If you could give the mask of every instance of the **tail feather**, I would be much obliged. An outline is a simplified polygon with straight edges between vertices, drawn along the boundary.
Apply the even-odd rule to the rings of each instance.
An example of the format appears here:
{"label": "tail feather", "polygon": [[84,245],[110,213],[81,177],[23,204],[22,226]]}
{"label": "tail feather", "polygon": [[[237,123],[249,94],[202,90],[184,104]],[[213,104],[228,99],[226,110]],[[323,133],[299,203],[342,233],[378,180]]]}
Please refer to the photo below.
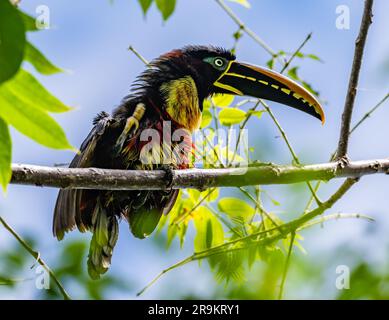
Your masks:
{"label": "tail feather", "polygon": [[93,230],[93,236],[90,244],[90,248],[88,258],[88,273],[92,279],[99,279],[102,274],[106,273],[110,266],[114,247],[115,247],[118,238],[119,228],[117,218],[114,216],[107,216],[107,211],[97,202],[92,218]]}
{"label": "tail feather", "polygon": [[71,231],[77,226],[80,232],[84,232],[89,229],[84,220],[87,216],[87,214],[81,210],[81,203],[83,194],[83,190],[73,189],[67,190],[62,188],[59,192],[55,207],[53,219],[53,233],[55,237],[59,240],[63,239],[65,233]]}
{"label": "tail feather", "polygon": [[73,197],[76,190],[60,190],[56,203],[54,212],[53,223],[53,233],[55,237],[59,240],[63,239],[65,232],[73,230],[76,224],[74,210],[73,212],[73,207],[75,207],[71,205]]}

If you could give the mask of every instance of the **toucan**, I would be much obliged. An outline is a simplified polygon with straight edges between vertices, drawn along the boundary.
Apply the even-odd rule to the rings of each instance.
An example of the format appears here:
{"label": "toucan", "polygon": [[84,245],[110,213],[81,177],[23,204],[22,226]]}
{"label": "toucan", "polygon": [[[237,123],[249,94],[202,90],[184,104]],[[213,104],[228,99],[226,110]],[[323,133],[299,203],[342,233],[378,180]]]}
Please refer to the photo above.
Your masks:
{"label": "toucan", "polygon": [[[152,170],[163,169],[168,175],[170,169],[185,169],[190,165],[186,159],[189,142],[182,148],[176,148],[184,139],[163,145],[157,153],[150,146],[150,134],[164,135],[164,123],[169,122],[172,130],[182,130],[190,135],[200,127],[204,100],[216,94],[228,94],[260,98],[277,102],[302,111],[324,122],[325,118],[323,110],[317,98],[301,85],[277,72],[261,67],[237,61],[235,55],[231,51],[218,47],[193,45],[171,51],[150,62],[147,69],[137,77],[129,93],[112,113],[101,112],[93,119],[93,127],[69,166],[73,168],[83,168],[90,167],[131,170],[141,169]],[[53,229],[54,236],[61,240],[65,233],[77,227],[80,232],[91,231],[93,234],[88,255],[88,271],[91,278],[97,279],[108,270],[115,245],[117,241],[119,229],[118,222],[122,219],[127,220],[132,234],[138,238],[144,238],[153,232],[163,214],[168,214],[177,199],[178,190],[166,188],[166,190],[135,190],[121,191],[73,189],[60,189],[54,210]],[[161,153],[167,153],[166,147],[173,150],[169,163],[159,161]],[[158,146],[170,136],[163,139],[156,139]]]}

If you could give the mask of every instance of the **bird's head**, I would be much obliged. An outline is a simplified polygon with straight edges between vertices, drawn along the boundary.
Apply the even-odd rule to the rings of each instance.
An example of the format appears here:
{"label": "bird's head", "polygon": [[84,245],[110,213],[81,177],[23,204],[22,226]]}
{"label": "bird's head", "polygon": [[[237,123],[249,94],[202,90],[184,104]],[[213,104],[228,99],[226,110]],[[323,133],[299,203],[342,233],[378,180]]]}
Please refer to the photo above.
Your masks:
{"label": "bird's head", "polygon": [[205,46],[187,46],[182,49],[174,50],[163,55],[149,64],[151,68],[141,76],[143,84],[147,83],[150,88],[164,88],[166,84],[190,78],[195,85],[201,108],[204,99],[214,94],[220,93],[254,97],[274,101],[298,109],[319,119],[324,123],[325,118],[323,110],[318,100],[311,93],[298,83],[281,74],[269,69],[236,61],[236,57],[232,52],[219,47]]}

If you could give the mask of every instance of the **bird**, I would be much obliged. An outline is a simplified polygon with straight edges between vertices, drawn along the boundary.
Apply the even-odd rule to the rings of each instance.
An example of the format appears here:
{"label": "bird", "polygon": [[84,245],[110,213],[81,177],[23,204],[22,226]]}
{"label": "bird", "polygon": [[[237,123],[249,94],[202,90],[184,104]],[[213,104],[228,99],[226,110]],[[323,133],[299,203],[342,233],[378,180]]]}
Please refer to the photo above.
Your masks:
{"label": "bird", "polygon": [[[113,111],[111,115],[103,111],[94,118],[92,129],[68,167],[75,168],[97,168],[135,170],[165,170],[168,186],[173,169],[185,169],[190,167],[187,151],[191,148],[190,136],[200,127],[204,100],[216,94],[229,94],[241,96],[249,96],[277,102],[302,111],[318,119],[324,124],[325,118],[323,109],[318,99],[301,85],[285,76],[269,69],[238,61],[230,50],[214,46],[190,45],[166,53],[151,61],[148,66],[136,79],[131,88],[130,92]],[[137,238],[145,238],[154,231],[162,215],[168,214],[176,202],[178,190],[171,188],[164,190],[127,190],[121,191],[74,189],[60,189],[55,206],[53,221],[53,234],[58,240],[62,240],[65,234],[77,227],[80,232],[89,231],[93,233],[90,245],[87,264],[89,276],[93,279],[98,279],[110,268],[113,251],[118,238],[120,220],[126,220],[133,235]],[[169,122],[172,130],[182,130],[187,133],[185,137],[166,145],[158,138],[155,143],[161,149],[144,151],[149,144],[149,137],[141,136],[148,131],[164,136],[163,127],[165,122]],[[171,154],[168,163],[161,163],[160,156],[169,153],[170,148]],[[176,148],[182,141],[184,146]]]}

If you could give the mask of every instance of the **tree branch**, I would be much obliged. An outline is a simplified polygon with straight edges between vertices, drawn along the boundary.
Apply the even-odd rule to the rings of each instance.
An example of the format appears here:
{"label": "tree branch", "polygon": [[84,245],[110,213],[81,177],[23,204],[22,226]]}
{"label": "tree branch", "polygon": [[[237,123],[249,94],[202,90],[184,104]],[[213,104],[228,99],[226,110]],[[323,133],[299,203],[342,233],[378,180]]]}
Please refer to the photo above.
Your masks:
{"label": "tree branch", "polygon": [[55,274],[40,256],[39,252],[37,252],[13,229],[0,215],[0,222],[3,226],[19,243],[30,255],[34,257],[39,264],[44,268],[46,272],[48,272],[51,278],[52,278],[59,290],[65,300],[71,300],[71,298]]}
{"label": "tree branch", "polygon": [[[194,169],[177,170],[173,171],[173,180],[172,189],[191,188],[204,189],[214,187],[236,187],[263,184],[288,184],[306,181],[319,180],[329,180],[334,178],[349,177],[356,178],[366,175],[380,173],[389,174],[389,159],[354,161],[342,168],[334,162],[301,166],[285,165],[279,165],[264,163],[253,165],[247,168]],[[159,170],[122,170],[91,168],[63,168],[13,164],[12,169],[13,173],[11,183],[18,184],[65,188],[114,190],[157,190],[166,189],[165,171]]]}
{"label": "tree branch", "polygon": [[340,135],[337,152],[337,159],[341,159],[347,155],[350,127],[352,115],[358,83],[362,60],[365,45],[369,27],[372,22],[372,10],[373,0],[365,0],[365,4],[359,33],[355,43],[355,48],[353,61],[346,98],[344,109],[342,116],[342,121]]}
{"label": "tree branch", "polygon": [[[247,27],[241,19],[225,4],[223,0],[215,0],[216,2],[229,16],[238,26],[238,27],[250,37],[266,51],[272,56],[276,56],[276,54],[275,50],[270,47],[265,41],[260,38],[257,34]],[[280,62],[283,63],[283,61]]]}

